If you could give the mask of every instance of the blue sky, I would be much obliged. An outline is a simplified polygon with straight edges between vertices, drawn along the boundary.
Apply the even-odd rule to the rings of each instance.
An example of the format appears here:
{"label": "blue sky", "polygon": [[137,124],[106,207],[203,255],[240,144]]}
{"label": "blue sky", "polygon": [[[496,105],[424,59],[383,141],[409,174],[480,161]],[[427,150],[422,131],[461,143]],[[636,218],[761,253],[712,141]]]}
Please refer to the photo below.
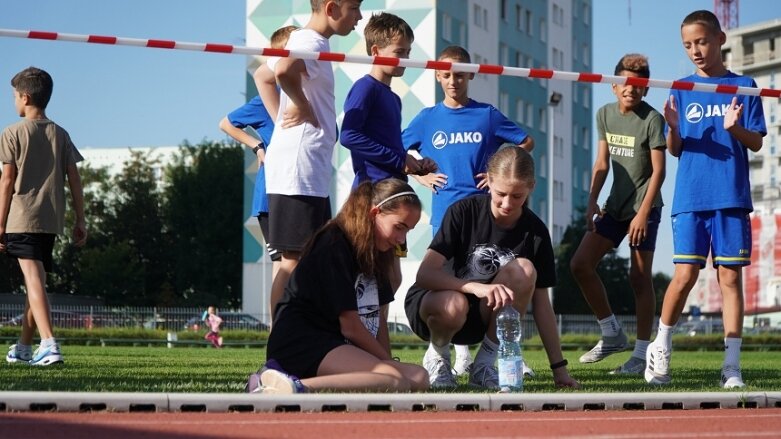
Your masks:
{"label": "blue sky", "polygon": [[[167,146],[180,144],[184,139],[196,144],[203,139],[220,140],[225,138],[216,125],[226,113],[244,102],[246,60],[244,56],[101,45],[0,38],[0,82],[7,85],[0,88],[0,127],[16,122],[9,80],[16,72],[31,65],[47,69],[55,79],[55,90],[47,115],[65,127],[79,147]],[[0,28],[177,40],[245,45],[245,0],[35,0],[35,12],[23,1],[4,1],[0,6]],[[611,74],[618,59],[627,52],[644,52],[650,59],[652,78],[675,79],[692,72],[692,68],[681,47],[679,36],[680,22],[686,14],[696,9],[712,9],[713,0],[634,0],[593,0],[593,72]],[[739,14],[742,25],[778,18],[781,14],[776,0],[742,0]],[[672,272],[669,208],[663,215],[655,266],[656,271]],[[593,110],[615,99],[608,85],[593,85]],[[671,204],[675,170],[674,159],[668,158],[668,176],[663,189],[666,204]],[[651,89],[646,99],[659,110],[667,91]],[[631,25],[628,11],[631,3]]]}

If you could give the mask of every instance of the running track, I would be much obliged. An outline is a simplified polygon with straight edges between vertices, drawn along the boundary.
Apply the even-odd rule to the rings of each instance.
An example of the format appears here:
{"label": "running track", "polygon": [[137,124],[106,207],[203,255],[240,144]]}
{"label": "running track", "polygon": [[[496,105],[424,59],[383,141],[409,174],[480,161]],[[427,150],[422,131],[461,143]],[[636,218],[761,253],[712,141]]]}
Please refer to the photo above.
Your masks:
{"label": "running track", "polygon": [[553,437],[606,439],[613,438],[768,438],[781,436],[781,408],[758,409],[720,409],[621,411],[476,412],[298,413],[115,413],[107,412],[85,413],[36,413],[24,412],[0,414],[0,438],[46,439],[63,438],[115,439],[134,438],[190,439],[233,438],[291,438],[295,437],[323,439],[379,438],[510,438],[514,437],[545,438]]}

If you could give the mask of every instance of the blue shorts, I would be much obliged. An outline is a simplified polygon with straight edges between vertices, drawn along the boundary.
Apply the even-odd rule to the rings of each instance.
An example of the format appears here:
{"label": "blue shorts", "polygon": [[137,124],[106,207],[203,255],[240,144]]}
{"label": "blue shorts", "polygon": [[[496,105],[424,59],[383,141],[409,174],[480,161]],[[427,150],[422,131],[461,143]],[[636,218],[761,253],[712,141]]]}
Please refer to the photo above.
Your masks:
{"label": "blue shorts", "polygon": [[714,266],[723,265],[750,265],[752,241],[749,211],[739,208],[683,213],[672,216],[672,224],[674,247],[673,263],[680,263],[699,264],[701,268],[705,266],[709,252],[712,256]]}
{"label": "blue shorts", "polygon": [[[594,222],[596,233],[608,239],[613,242],[614,248],[618,247],[627,235],[632,219],[622,221],[618,221],[610,215],[606,213]],[[661,217],[662,207],[655,207],[650,211],[647,224],[647,229],[646,238],[637,246],[630,245],[630,248],[642,251],[647,251],[654,252]]]}

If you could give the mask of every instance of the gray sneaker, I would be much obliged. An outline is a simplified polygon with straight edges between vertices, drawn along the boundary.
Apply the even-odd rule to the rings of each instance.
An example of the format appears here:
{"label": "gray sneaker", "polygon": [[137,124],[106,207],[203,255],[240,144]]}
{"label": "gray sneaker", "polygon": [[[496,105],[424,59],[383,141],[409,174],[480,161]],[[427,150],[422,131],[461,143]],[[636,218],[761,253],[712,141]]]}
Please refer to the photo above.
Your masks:
{"label": "gray sneaker", "polygon": [[630,347],[627,337],[624,333],[623,329],[619,329],[619,333],[615,336],[609,337],[602,337],[594,348],[580,357],[580,363],[593,363],[598,362],[610,355],[628,350]]}
{"label": "gray sneaker", "polygon": [[435,389],[452,389],[457,387],[457,383],[455,378],[451,371],[450,360],[443,357],[431,349],[428,349],[425,354],[423,360],[423,366],[428,372],[429,376],[430,386]]}
{"label": "gray sneaker", "polygon": [[621,375],[625,374],[630,375],[643,375],[646,365],[646,360],[635,357],[630,357],[626,362],[619,367],[609,372],[609,374],[614,375]]}
{"label": "gray sneaker", "polygon": [[495,366],[491,364],[475,362],[472,366],[469,378],[469,385],[473,387],[478,387],[491,390],[499,390],[498,377],[498,372]]}

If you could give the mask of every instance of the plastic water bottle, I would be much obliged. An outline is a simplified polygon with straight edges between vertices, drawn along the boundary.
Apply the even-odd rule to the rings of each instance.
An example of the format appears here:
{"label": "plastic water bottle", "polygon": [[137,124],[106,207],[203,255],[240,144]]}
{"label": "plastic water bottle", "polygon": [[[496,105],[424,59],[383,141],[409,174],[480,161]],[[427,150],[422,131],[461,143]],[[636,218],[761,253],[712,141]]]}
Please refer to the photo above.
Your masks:
{"label": "plastic water bottle", "polygon": [[498,373],[500,392],[504,393],[515,392],[521,392],[523,389],[523,379],[521,345],[520,346],[521,334],[521,326],[520,315],[511,305],[507,305],[499,310],[496,319],[496,323],[497,337],[499,342],[498,357]]}

